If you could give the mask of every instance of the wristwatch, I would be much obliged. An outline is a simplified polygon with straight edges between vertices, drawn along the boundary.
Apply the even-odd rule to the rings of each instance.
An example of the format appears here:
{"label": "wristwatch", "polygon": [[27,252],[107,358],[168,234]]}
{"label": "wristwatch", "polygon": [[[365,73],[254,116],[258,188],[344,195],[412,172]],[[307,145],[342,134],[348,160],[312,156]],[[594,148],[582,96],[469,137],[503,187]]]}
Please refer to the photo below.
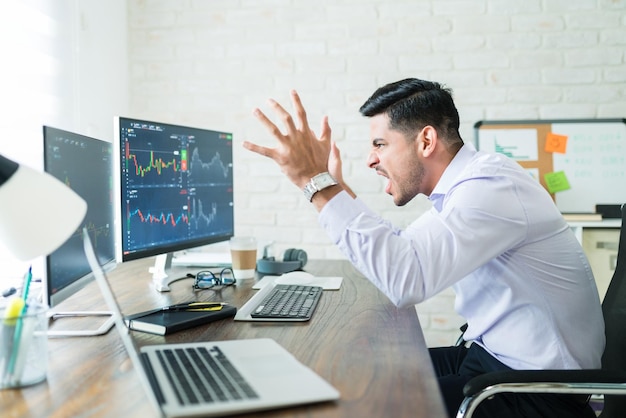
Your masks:
{"label": "wristwatch", "polygon": [[313,197],[317,192],[334,185],[338,184],[336,180],[327,172],[323,172],[315,176],[307,183],[303,189],[303,192],[306,198],[311,202]]}

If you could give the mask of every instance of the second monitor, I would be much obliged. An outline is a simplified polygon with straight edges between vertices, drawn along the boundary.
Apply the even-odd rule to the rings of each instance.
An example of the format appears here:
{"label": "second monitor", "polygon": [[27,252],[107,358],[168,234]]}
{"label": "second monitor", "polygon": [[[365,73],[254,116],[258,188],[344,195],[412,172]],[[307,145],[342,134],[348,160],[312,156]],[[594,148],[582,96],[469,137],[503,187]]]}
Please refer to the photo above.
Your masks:
{"label": "second monitor", "polygon": [[[44,165],[45,171],[60,180],[82,197],[86,202],[89,208],[81,226],[87,228],[94,243],[98,260],[107,270],[115,268],[114,233],[113,179],[112,168],[112,143],[48,126],[43,126],[44,150]],[[45,301],[50,308],[49,314],[52,319],[81,317],[86,316],[101,316],[105,319],[98,328],[81,328],[83,320],[67,321],[73,325],[63,328],[58,324],[47,333],[52,336],[87,336],[105,334],[113,325],[113,320],[109,311],[77,311],[67,312],[59,309],[58,305],[95,279],[82,248],[81,230],[79,227],[64,244],[46,257],[45,292]],[[42,208],[45,215],[45,201]]]}
{"label": "second monitor", "polygon": [[183,277],[170,269],[173,252],[228,240],[234,232],[232,133],[122,117],[115,117],[114,156],[116,180],[116,219],[119,223],[116,233],[116,260],[122,262],[152,256],[157,256],[152,272],[155,286],[159,291],[169,291],[169,283]]}

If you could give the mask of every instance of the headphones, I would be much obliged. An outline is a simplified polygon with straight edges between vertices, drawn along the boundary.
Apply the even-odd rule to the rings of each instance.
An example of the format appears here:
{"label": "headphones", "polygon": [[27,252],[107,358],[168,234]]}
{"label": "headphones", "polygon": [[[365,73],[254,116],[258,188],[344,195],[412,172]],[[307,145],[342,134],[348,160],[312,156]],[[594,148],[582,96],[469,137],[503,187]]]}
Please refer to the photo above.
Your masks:
{"label": "headphones", "polygon": [[257,271],[262,274],[277,275],[301,269],[306,265],[308,257],[306,252],[300,249],[290,248],[285,251],[283,261],[279,261],[275,260],[275,257],[269,257],[265,255],[261,259],[257,260]]}

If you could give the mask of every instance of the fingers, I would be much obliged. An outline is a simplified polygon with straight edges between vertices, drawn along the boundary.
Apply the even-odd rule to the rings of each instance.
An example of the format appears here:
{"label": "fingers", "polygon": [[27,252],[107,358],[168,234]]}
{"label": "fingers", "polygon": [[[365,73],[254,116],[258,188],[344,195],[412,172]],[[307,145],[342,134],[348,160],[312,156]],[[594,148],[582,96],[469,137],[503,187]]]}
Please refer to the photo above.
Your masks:
{"label": "fingers", "polygon": [[[253,110],[253,114],[268,130],[268,131],[280,141],[285,140],[285,137],[280,130],[259,108]],[[280,105],[272,100],[276,105],[280,107]]]}
{"label": "fingers", "polygon": [[310,131],[307,118],[306,112],[300,98],[298,94],[295,90],[291,90],[290,95],[291,93],[292,101],[297,117],[298,123],[298,127],[301,131],[305,132]]}
{"label": "fingers", "polygon": [[251,151],[264,156],[274,159],[274,156],[275,150],[270,148],[265,147],[252,143],[248,141],[244,141],[243,143],[243,147]]}
{"label": "fingers", "polygon": [[292,117],[289,112],[286,111],[279,103],[272,99],[269,99],[269,104],[277,115],[283,122],[287,129],[287,134],[282,138],[286,139],[296,133],[297,130]]}
{"label": "fingers", "polygon": [[280,143],[274,148],[263,147],[247,141],[243,143],[244,148],[261,155],[271,158],[287,171],[284,166],[288,165],[292,172],[306,172],[306,176],[310,176],[310,172],[317,171],[322,162],[327,163],[330,151],[331,130],[326,115],[322,120],[320,137],[317,137],[308,125],[306,112],[296,91],[292,89],[290,93],[294,109],[293,111],[294,117],[277,102],[269,98],[268,103],[277,116],[284,124],[286,132],[282,133],[278,126],[274,123],[258,108],[254,109],[252,113],[262,124]]}
{"label": "fingers", "polygon": [[[297,91],[293,90],[291,92],[292,101],[297,118],[297,126],[289,112],[281,105],[273,99],[269,99],[268,102],[287,129],[287,135],[283,135],[279,128],[259,109],[254,109],[253,114],[268,130],[274,136],[282,142],[298,134],[298,132],[305,133],[311,132],[307,119],[307,115]],[[330,129],[328,125],[327,118],[325,118],[322,127],[322,139],[330,138]]]}
{"label": "fingers", "polygon": [[334,176],[338,179],[342,178],[342,165],[341,152],[337,146],[336,142],[331,140],[331,145],[329,157],[329,168]]}
{"label": "fingers", "polygon": [[328,116],[325,116],[322,118],[320,135],[319,139],[323,141],[330,140],[331,140],[331,130],[330,126],[328,122]]}

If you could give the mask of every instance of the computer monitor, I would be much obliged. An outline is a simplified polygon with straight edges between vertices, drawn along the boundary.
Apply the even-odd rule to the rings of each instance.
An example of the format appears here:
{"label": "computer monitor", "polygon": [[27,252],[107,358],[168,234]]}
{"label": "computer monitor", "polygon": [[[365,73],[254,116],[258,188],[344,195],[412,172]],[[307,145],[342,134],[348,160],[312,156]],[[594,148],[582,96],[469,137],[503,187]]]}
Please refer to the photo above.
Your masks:
{"label": "computer monitor", "polygon": [[[44,284],[46,301],[50,308],[50,318],[57,319],[66,317],[103,316],[106,320],[96,329],[75,329],[78,322],[82,325],[84,321],[76,321],[70,329],[50,329],[49,336],[65,336],[98,335],[106,333],[113,324],[110,312],[93,311],[65,312],[57,310],[58,305],[95,279],[90,268],[83,249],[81,231],[83,227],[87,228],[93,240],[99,261],[108,271],[116,266],[115,255],[113,189],[113,143],[44,125],[43,129],[44,149],[44,170],[66,184],[87,202],[88,209],[82,225],[70,237],[63,245],[46,257],[45,277]],[[45,202],[42,202],[42,212],[45,217]]]}
{"label": "computer monitor", "polygon": [[157,256],[151,271],[156,289],[160,291],[168,291],[170,282],[187,276],[184,271],[177,271],[172,266],[173,252],[229,240],[233,236],[234,230],[232,133],[122,117],[115,117],[114,143],[116,186],[116,219],[120,222],[116,230],[116,258],[119,263],[152,256]]}

